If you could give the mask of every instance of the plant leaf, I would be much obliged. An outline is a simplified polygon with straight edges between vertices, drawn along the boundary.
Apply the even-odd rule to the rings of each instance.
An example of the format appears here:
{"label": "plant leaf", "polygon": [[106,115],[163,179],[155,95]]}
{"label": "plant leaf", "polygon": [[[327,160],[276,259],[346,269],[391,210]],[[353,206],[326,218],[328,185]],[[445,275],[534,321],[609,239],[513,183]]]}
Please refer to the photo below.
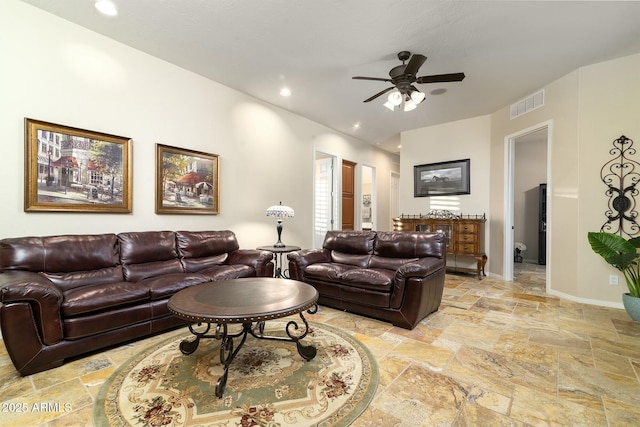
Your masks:
{"label": "plant leaf", "polygon": [[603,232],[588,232],[588,238],[589,242],[594,252],[602,257],[611,265],[620,270],[624,270],[630,266],[636,259],[640,257],[636,250],[636,246],[622,237],[616,234]]}
{"label": "plant leaf", "polygon": [[635,237],[630,239],[629,238],[628,242],[633,245],[636,249],[640,248],[640,237]]}

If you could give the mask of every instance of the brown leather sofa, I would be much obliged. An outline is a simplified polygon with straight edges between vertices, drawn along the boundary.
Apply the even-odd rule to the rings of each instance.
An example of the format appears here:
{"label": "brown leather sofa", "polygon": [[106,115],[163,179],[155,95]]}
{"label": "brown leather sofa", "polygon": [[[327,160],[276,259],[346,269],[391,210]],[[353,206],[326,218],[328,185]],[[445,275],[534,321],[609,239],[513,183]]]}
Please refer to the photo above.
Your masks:
{"label": "brown leather sofa", "polygon": [[446,247],[443,234],[438,233],[354,231],[328,231],[322,249],[304,250],[288,254],[290,277],[313,285],[318,291],[320,304],[383,320],[403,328],[412,329],[425,317],[438,309],[443,295],[446,258]]}
{"label": "brown leather sofa", "polygon": [[230,231],[151,231],[110,234],[7,238],[0,241],[0,285],[1,291],[0,324],[5,345],[12,362],[21,375],[28,375],[62,365],[66,359],[109,346],[180,326],[185,322],[170,314],[167,308],[168,298],[181,289],[204,282],[245,277],[273,275],[272,253],[254,250],[240,250],[235,234]]}

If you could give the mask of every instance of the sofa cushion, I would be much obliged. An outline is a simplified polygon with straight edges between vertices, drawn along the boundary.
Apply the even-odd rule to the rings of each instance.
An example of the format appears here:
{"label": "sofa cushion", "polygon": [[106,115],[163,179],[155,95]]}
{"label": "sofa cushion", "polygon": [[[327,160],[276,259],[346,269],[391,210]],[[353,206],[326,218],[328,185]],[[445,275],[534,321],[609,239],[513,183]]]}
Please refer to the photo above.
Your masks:
{"label": "sofa cushion", "polygon": [[139,264],[132,264],[123,266],[125,280],[134,282],[142,280],[146,278],[160,276],[168,274],[179,274],[184,272],[182,265],[178,259],[172,259],[163,261],[151,262]]}
{"label": "sofa cushion", "polygon": [[365,268],[355,268],[343,272],[341,279],[341,283],[346,286],[351,286],[385,292],[390,292],[394,282],[395,271],[383,269]]}
{"label": "sofa cushion", "polygon": [[155,300],[168,297],[185,288],[209,281],[209,278],[201,274],[189,273],[172,273],[168,274],[144,279],[138,282],[138,285],[148,289],[151,300]]}
{"label": "sofa cushion", "polygon": [[232,231],[226,230],[221,231],[202,231],[198,232],[186,231],[176,231],[177,247],[181,257],[186,259],[193,258],[209,257],[228,253],[240,249],[235,235]]}
{"label": "sofa cushion", "polygon": [[351,265],[363,268],[367,267],[370,259],[370,255],[366,254],[365,255],[359,254],[353,254],[336,251],[335,250],[331,252],[331,259],[333,263],[337,263],[342,264]]}
{"label": "sofa cushion", "polygon": [[344,272],[357,268],[356,266],[334,263],[315,263],[317,264],[312,264],[304,268],[304,276],[309,279],[322,280],[332,282],[340,283],[342,279]]}
{"label": "sofa cushion", "polygon": [[89,285],[110,284],[108,283],[120,282],[124,280],[122,268],[121,266],[112,267],[95,270],[70,272],[66,273],[39,273],[48,279],[63,291],[66,291],[78,287]]}
{"label": "sofa cushion", "polygon": [[374,245],[374,241],[376,237],[376,232],[370,231],[355,231],[333,230],[327,232],[323,245],[323,248],[333,251],[349,254],[361,254],[359,255],[373,254]]}
{"label": "sofa cushion", "polygon": [[128,282],[115,282],[117,283],[89,285],[72,289],[63,293],[64,299],[61,306],[61,310],[63,317],[75,316],[97,311],[106,311],[116,307],[122,306],[149,300],[149,291],[146,287],[140,286],[136,283]]}
{"label": "sofa cushion", "polygon": [[118,242],[115,234],[101,234],[99,235],[66,235],[39,237],[31,237],[2,239],[0,246],[0,269],[24,270],[36,272],[45,272],[62,273],[78,271],[87,271],[113,267],[119,264]]}
{"label": "sofa cushion", "polygon": [[174,259],[178,258],[176,247],[175,233],[170,231],[151,231],[149,232],[131,232],[118,234],[118,239],[120,244],[121,260],[123,265],[144,263],[154,261],[160,261]]}
{"label": "sofa cushion", "polygon": [[418,260],[418,258],[393,258],[383,257],[372,255],[369,264],[369,268],[377,268],[391,270],[395,271],[403,265],[407,263],[414,262]]}
{"label": "sofa cushion", "polygon": [[214,281],[229,280],[238,278],[255,277],[256,273],[255,269],[249,266],[240,264],[233,265],[224,265],[214,266],[198,271],[198,273],[203,275]]}
{"label": "sofa cushion", "polygon": [[217,255],[197,258],[183,258],[181,261],[185,271],[190,272],[197,272],[206,268],[218,265],[225,265],[229,257],[227,253]]}
{"label": "sofa cushion", "polygon": [[446,252],[443,248],[445,242],[442,234],[438,233],[412,232],[400,231],[402,232],[378,232],[374,250],[374,254],[381,257],[400,258],[406,258],[443,257]]}
{"label": "sofa cushion", "polygon": [[184,272],[182,265],[178,258],[178,253],[176,247],[176,237],[174,232],[168,231],[152,231],[148,232],[136,232],[122,233],[118,234],[118,238],[120,245],[121,260],[126,281],[138,281],[148,277],[152,277],[167,274]]}

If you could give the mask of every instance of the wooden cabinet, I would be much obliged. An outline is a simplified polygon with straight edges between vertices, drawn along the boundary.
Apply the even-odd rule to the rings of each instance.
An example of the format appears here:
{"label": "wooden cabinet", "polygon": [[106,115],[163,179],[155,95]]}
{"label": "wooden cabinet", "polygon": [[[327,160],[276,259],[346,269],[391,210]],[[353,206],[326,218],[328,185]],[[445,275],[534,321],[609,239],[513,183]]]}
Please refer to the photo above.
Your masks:
{"label": "wooden cabinet", "polygon": [[[470,215],[457,218],[434,218],[426,216],[416,215],[405,215],[393,219],[394,227],[394,231],[413,231],[440,232],[445,235],[446,241],[448,258],[459,256],[467,256],[476,259],[476,274],[480,280],[482,276],[486,276],[484,269],[487,261],[487,257],[484,251],[484,226],[486,219],[484,215]],[[455,266],[447,265],[447,269],[452,270],[468,270],[463,268],[459,268]]]}

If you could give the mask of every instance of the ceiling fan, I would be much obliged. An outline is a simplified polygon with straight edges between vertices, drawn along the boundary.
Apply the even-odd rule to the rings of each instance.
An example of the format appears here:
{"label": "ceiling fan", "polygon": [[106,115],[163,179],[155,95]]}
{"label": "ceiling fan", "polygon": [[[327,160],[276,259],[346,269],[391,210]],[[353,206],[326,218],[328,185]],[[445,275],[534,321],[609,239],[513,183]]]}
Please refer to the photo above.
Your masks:
{"label": "ceiling fan", "polygon": [[382,81],[388,82],[394,85],[385,89],[363,101],[369,102],[390,91],[391,93],[388,98],[388,102],[383,105],[392,110],[394,106],[398,106],[405,100],[405,112],[414,109],[416,105],[424,100],[424,94],[417,89],[413,84],[452,82],[462,81],[465,77],[465,73],[457,73],[423,76],[417,77],[418,70],[426,60],[426,56],[419,54],[412,55],[407,51],[401,51],[397,55],[402,64],[392,68],[389,73],[390,78],[383,78],[355,76],[351,79]]}

